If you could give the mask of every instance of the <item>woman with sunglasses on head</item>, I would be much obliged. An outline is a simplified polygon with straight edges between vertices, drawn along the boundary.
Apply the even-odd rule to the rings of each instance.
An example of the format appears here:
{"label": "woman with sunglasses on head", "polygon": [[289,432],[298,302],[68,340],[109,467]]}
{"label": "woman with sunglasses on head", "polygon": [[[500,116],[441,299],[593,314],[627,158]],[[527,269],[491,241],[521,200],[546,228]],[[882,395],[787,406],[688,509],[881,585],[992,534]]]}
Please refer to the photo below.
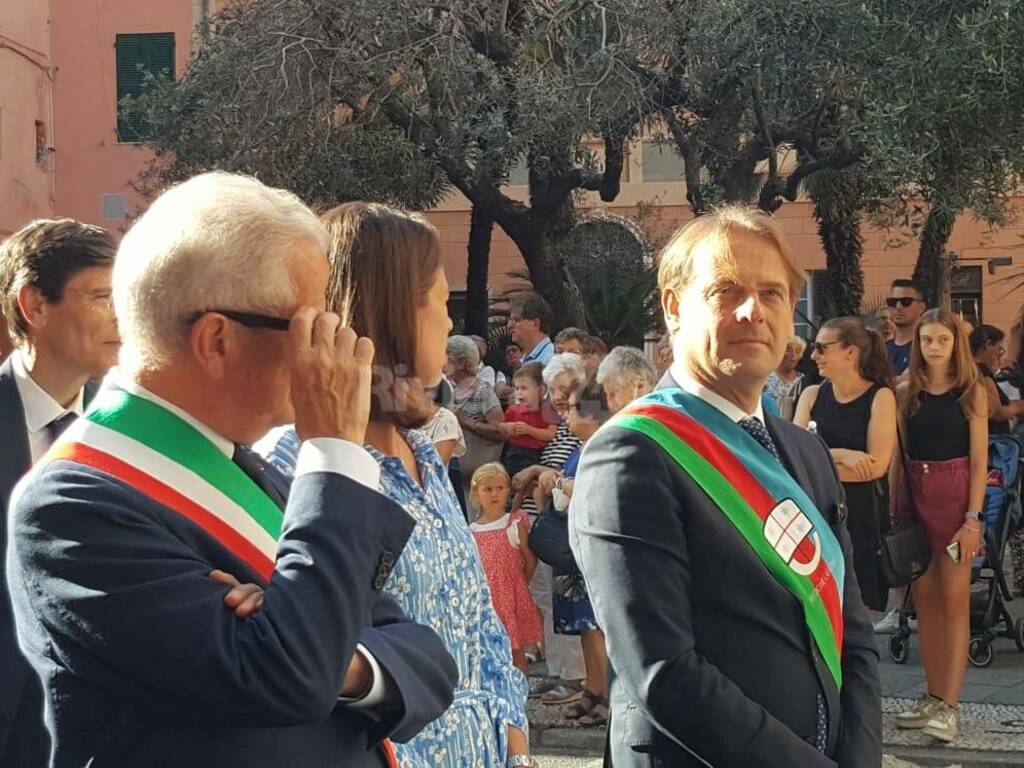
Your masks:
{"label": "woman with sunglasses on head", "polygon": [[830,450],[846,494],[848,513],[847,524],[854,551],[854,567],[865,605],[880,612],[886,608],[888,588],[881,577],[880,538],[889,528],[889,500],[887,476],[897,443],[896,401],[891,382],[890,366],[882,338],[879,333],[867,329],[858,317],[844,317],[827,321],[818,332],[812,355],[824,380],[822,384],[808,387],[800,397],[794,419],[795,425],[808,428],[812,423]]}
{"label": "woman with sunglasses on head", "polygon": [[[321,217],[332,237],[330,252],[332,269],[327,298],[328,308],[339,315],[342,323],[374,341],[374,376],[365,446],[380,468],[380,491],[403,507],[416,523],[415,528],[388,577],[389,562],[377,571],[381,586],[413,621],[432,627],[458,665],[459,680],[451,707],[407,743],[395,745],[399,764],[406,768],[537,765],[528,753],[526,712],[527,680],[513,665],[510,640],[496,613],[474,539],[457,500],[444,465],[431,439],[422,430],[434,415],[433,389],[441,382],[451,322],[447,313],[448,290],[437,233],[422,217],[379,204],[346,203]],[[295,468],[294,429],[279,436],[273,431],[266,440],[268,461],[287,472]]]}
{"label": "woman with sunglasses on head", "polygon": [[980,516],[984,503],[988,469],[988,399],[971,355],[968,340],[960,321],[946,309],[931,309],[922,316],[915,332],[906,382],[897,387],[904,457],[893,464],[893,487],[898,496],[897,515],[917,517],[924,526],[933,556],[926,573],[911,585],[917,614],[919,640],[928,691],[909,709],[896,716],[898,727],[922,729],[927,734],[948,743],[959,733],[957,707],[964,678],[970,631],[969,600],[972,561],[983,544]]}

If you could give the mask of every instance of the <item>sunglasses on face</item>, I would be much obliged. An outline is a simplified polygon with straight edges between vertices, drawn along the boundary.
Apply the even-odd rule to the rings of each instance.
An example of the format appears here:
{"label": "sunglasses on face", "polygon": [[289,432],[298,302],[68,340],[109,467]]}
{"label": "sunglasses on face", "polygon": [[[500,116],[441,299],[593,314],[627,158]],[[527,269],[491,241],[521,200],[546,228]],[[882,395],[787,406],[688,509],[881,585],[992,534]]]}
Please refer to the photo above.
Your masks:
{"label": "sunglasses on face", "polygon": [[187,325],[195,324],[206,313],[217,313],[247,328],[285,331],[289,330],[290,319],[233,310],[210,309],[195,312],[187,318]]}
{"label": "sunglasses on face", "polygon": [[827,342],[818,342],[816,341],[811,343],[812,348],[814,352],[820,355],[824,354],[828,347],[834,344],[838,343],[838,339],[837,341]]}
{"label": "sunglasses on face", "polygon": [[904,308],[909,308],[913,303],[922,300],[910,297],[888,297],[885,301],[888,308],[895,308],[898,306]]}

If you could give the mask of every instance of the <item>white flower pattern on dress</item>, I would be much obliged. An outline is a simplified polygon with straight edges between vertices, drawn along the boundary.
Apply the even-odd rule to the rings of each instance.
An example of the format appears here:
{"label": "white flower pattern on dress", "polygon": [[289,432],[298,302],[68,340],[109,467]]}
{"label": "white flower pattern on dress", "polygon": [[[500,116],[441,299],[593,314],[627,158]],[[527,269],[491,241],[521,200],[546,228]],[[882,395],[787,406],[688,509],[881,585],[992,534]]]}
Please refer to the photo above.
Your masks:
{"label": "white flower pattern on dress", "polygon": [[[401,460],[366,446],[381,468],[380,491],[403,507],[417,524],[385,587],[410,618],[435,630],[456,662],[460,675],[453,705],[407,744],[394,744],[399,763],[404,768],[500,768],[507,764],[507,724],[527,732],[526,707],[528,688],[525,677],[513,666],[509,638],[493,607],[490,592],[474,540],[434,445],[424,433],[410,430],[405,436],[415,456],[423,485],[422,489],[407,473]],[[300,443],[294,430],[284,431],[264,457],[291,477]]]}

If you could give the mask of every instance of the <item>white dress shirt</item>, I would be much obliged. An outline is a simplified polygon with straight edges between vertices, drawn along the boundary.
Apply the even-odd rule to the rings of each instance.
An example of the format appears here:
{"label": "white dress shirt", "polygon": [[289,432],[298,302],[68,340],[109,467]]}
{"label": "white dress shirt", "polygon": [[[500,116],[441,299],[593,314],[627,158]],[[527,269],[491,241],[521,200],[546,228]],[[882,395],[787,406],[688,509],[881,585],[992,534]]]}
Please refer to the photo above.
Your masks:
{"label": "white dress shirt", "polygon": [[22,403],[30,450],[31,460],[33,464],[45,454],[52,442],[47,426],[70,411],[80,416],[84,409],[84,389],[80,390],[70,407],[65,408],[36,383],[27,370],[21,351],[16,350],[11,353],[12,370],[18,393]]}
{"label": "white dress shirt", "polygon": [[[373,490],[379,491],[380,468],[378,464],[362,446],[339,438],[316,438],[305,441],[300,448],[295,477],[312,472],[333,472],[348,477]],[[154,394],[114,368],[107,377],[110,381],[131,394],[151,401],[174,414],[193,427],[208,439],[228,458],[233,458],[235,444],[213,430],[179,407]],[[372,683],[370,690],[365,696],[357,700],[339,696],[339,701],[361,709],[371,708],[382,702],[385,694],[385,679],[379,664],[372,654],[361,644],[357,644],[356,649],[366,660],[371,669]]]}
{"label": "white dress shirt", "polygon": [[748,413],[735,404],[696,381],[681,362],[675,361],[671,368],[671,375],[684,391],[702,400],[719,410],[736,424],[745,418],[752,417],[756,418],[765,424],[763,406],[759,396],[754,412]]}

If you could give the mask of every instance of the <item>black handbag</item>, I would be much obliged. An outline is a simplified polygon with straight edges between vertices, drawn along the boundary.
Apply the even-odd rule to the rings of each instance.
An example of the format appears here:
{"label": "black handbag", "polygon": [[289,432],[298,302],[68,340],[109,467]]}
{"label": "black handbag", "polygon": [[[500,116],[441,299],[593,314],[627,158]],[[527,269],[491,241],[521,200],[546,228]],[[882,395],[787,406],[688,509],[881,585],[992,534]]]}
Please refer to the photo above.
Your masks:
{"label": "black handbag", "polygon": [[[930,565],[932,554],[924,526],[917,517],[910,494],[905,469],[901,478],[900,488],[895,491],[903,494],[906,501],[904,505],[909,513],[913,514],[915,518],[896,522],[896,528],[882,536],[881,547],[881,575],[890,588],[907,586],[925,573]],[[905,454],[902,442],[902,437],[898,429],[898,436],[900,455],[905,467]]]}
{"label": "black handbag", "polygon": [[569,543],[567,514],[556,511],[552,503],[548,502],[532,526],[528,538],[529,547],[539,559],[549,565],[562,571],[575,572],[577,568]]}

